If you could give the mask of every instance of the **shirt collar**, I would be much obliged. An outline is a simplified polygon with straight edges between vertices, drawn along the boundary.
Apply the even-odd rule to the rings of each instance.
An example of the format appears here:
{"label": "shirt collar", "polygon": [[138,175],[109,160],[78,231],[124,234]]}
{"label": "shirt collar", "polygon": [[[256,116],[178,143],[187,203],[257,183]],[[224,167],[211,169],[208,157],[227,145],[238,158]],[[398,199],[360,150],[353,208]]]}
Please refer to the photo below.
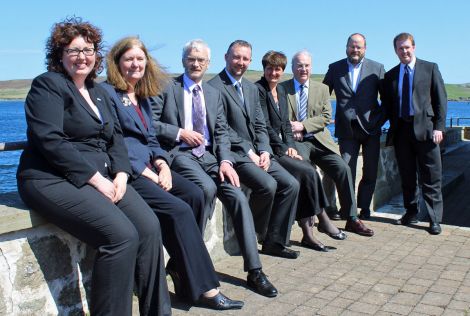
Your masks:
{"label": "shirt collar", "polygon": [[242,78],[241,77],[239,81],[238,81],[228,72],[226,68],[224,68],[225,71],[227,75],[231,81],[232,85],[235,86],[237,82],[241,84],[241,82]]}
{"label": "shirt collar", "polygon": [[[300,85],[301,85],[294,77],[293,81],[294,79],[294,83],[295,91],[298,91],[300,89]],[[304,86],[305,87],[306,87],[308,91],[309,85],[309,80],[308,80],[303,84]]]}
{"label": "shirt collar", "polygon": [[201,83],[199,84],[197,84],[185,74],[183,74],[183,79],[184,85],[191,93],[195,87],[195,86],[199,86],[202,92],[202,87]]}
{"label": "shirt collar", "polygon": [[362,66],[364,59],[363,57],[360,62],[357,64],[352,64],[347,58],[346,60],[349,67],[349,69],[354,68],[358,69],[359,68]]}
{"label": "shirt collar", "polygon": [[[412,70],[414,70],[416,63],[416,57],[414,57],[412,61],[408,64],[408,67]],[[407,65],[401,63],[400,66],[401,71],[404,71],[404,67]]]}

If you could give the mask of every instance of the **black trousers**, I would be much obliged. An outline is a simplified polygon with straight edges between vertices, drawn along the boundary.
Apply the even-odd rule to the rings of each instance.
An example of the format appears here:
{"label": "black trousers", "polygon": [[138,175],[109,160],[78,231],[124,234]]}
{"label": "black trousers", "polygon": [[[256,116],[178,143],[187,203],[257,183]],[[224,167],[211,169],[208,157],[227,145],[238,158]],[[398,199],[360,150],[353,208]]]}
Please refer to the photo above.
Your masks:
{"label": "black trousers", "polygon": [[203,194],[199,187],[172,170],[172,176],[173,188],[168,192],[164,191],[161,187],[149,179],[141,176],[133,181],[132,185],[153,210],[157,216],[161,224],[163,243],[170,256],[171,268],[175,269],[181,277],[183,284],[190,294],[193,301],[197,300],[201,294],[220,285],[210,257],[206,248],[196,221],[204,209],[204,201]]}
{"label": "black trousers", "polygon": [[319,176],[313,165],[309,162],[305,160],[298,160],[285,155],[283,156],[275,158],[292,176],[300,182],[300,190],[298,198],[298,202],[296,216],[296,220],[316,215],[322,212],[327,205],[327,199]]}
{"label": "black trousers", "polygon": [[434,143],[431,139],[424,141],[417,141],[414,135],[413,122],[405,122],[400,120],[397,126],[396,133],[394,140],[394,145],[397,162],[402,182],[403,198],[405,208],[408,213],[414,214],[418,214],[418,203],[419,199],[418,192],[418,175],[421,186],[425,207],[429,215],[431,221],[435,223],[441,223],[443,214],[443,200],[441,187],[442,171],[442,167],[440,153],[440,146]]}
{"label": "black trousers", "polygon": [[89,184],[78,188],[62,178],[34,180],[26,179],[17,181],[20,196],[29,207],[62,229],[97,250],[92,273],[90,311],[91,315],[120,315],[127,316],[132,314],[132,299],[134,286],[139,299],[140,315],[171,315],[171,306],[165,276],[164,262],[159,220],[144,201],[130,185],[122,200],[114,204]]}
{"label": "black trousers", "polygon": [[328,175],[335,183],[341,208],[341,213],[343,217],[356,216],[357,214],[357,209],[354,191],[354,186],[350,169],[347,163],[342,158],[342,157],[323,146],[319,141],[314,138],[310,138],[301,142],[296,142],[296,146],[300,154],[303,158],[308,160],[320,167],[324,173]]}

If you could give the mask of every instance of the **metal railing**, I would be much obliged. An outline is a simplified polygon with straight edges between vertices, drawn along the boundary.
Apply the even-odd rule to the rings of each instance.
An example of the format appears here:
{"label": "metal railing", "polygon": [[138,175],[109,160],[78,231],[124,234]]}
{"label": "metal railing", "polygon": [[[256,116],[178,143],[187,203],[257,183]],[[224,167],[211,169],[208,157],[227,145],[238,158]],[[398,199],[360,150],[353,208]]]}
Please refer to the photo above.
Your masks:
{"label": "metal railing", "polygon": [[[470,117],[451,117],[450,119],[446,119],[450,121],[449,126],[451,127],[458,126],[466,126],[470,125]],[[462,125],[461,125],[461,121],[462,121],[465,120],[468,122],[466,124]]]}
{"label": "metal railing", "polygon": [[21,150],[25,149],[26,145],[27,145],[27,141],[20,141],[16,142],[1,142],[0,145],[0,151],[10,151]]}

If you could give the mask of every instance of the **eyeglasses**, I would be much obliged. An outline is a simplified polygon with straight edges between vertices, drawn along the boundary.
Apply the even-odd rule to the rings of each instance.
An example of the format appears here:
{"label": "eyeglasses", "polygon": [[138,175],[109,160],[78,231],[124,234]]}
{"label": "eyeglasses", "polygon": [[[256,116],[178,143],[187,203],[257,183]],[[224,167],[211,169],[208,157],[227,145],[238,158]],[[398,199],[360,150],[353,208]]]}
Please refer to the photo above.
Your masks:
{"label": "eyeglasses", "polygon": [[204,65],[208,62],[208,59],[204,58],[187,57],[186,56],[186,61],[190,64],[195,64],[196,62],[196,60],[199,64]]}
{"label": "eyeglasses", "polygon": [[76,48],[72,48],[70,49],[64,49],[68,56],[72,57],[76,57],[81,53],[82,53],[86,56],[90,56],[94,55],[95,51],[95,48],[88,48],[80,49]]}
{"label": "eyeglasses", "polygon": [[347,47],[352,50],[356,49],[357,50],[362,50],[366,47],[362,46],[354,46],[348,45]]}
{"label": "eyeglasses", "polygon": [[296,69],[299,70],[304,70],[304,69],[306,70],[310,68],[310,65],[308,64],[296,64]]}

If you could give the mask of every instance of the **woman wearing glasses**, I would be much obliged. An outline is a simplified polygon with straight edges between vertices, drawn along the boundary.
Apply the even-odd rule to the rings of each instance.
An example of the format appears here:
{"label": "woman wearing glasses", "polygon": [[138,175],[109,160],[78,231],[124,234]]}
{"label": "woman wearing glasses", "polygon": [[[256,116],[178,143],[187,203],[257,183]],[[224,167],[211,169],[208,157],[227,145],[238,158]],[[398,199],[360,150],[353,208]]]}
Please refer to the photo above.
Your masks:
{"label": "woman wearing glasses", "polygon": [[160,225],[157,217],[135,190],[127,184],[128,177],[132,172],[118,121],[116,120],[111,99],[105,90],[93,81],[102,67],[102,31],[76,17],[54,25],[46,47],[46,62],[48,71],[34,79],[25,103],[28,144],[21,157],[17,174],[18,190],[26,205],[59,227],[95,249],[96,253],[92,275],[89,307],[91,315],[131,315],[133,291],[138,295],[140,315],[171,315],[171,307],[165,277]]}
{"label": "woman wearing glasses", "polygon": [[209,255],[206,248],[196,221],[204,209],[203,194],[199,187],[170,169],[167,162],[169,158],[166,152],[159,145],[151,119],[152,115],[149,97],[160,93],[166,80],[166,76],[151,56],[142,42],[137,37],[127,37],[117,42],[111,49],[107,57],[107,82],[103,85],[113,98],[128,150],[132,168],[132,185],[154,211],[161,223],[163,242],[171,257],[166,268],[172,278],[177,296],[200,306],[216,309],[242,309],[243,302],[231,300],[222,294],[217,288],[220,284]]}

